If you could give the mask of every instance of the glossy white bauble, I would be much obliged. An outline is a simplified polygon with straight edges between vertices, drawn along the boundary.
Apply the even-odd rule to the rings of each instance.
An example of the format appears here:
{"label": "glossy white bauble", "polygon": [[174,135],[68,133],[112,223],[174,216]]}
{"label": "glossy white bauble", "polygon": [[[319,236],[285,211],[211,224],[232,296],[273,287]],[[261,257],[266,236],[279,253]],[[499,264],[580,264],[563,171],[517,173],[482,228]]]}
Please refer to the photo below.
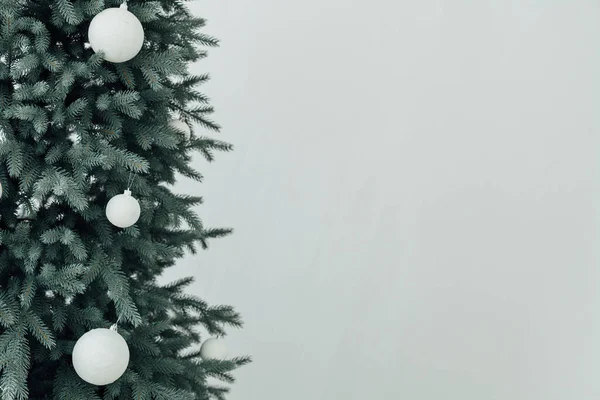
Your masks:
{"label": "glossy white bauble", "polygon": [[188,124],[178,119],[172,119],[169,123],[170,127],[182,133],[186,141],[190,139],[191,137],[191,130]]}
{"label": "glossy white bauble", "polygon": [[103,51],[105,60],[115,63],[120,63],[128,61],[135,57],[142,48],[144,40],[144,31],[141,23],[134,14],[128,11],[126,5],[120,6],[122,7],[105,9],[94,17],[91,22],[88,31],[88,38],[92,49],[96,52]]}
{"label": "glossy white bauble", "polygon": [[227,348],[224,340],[220,338],[208,338],[202,345],[200,350],[200,354],[201,358],[206,359],[223,359],[227,357]]}
{"label": "glossy white bauble", "polygon": [[127,368],[130,356],[128,345],[121,335],[115,330],[101,328],[94,329],[84,334],[75,344],[72,355],[73,367],[80,378],[89,383],[96,385],[106,385],[115,381],[121,377]]}
{"label": "glossy white bauble", "polygon": [[122,228],[126,228],[135,224],[138,220],[141,214],[141,209],[138,201],[131,195],[131,191],[127,190],[122,194],[116,195],[109,200],[106,207],[106,215],[109,221],[115,226]]}

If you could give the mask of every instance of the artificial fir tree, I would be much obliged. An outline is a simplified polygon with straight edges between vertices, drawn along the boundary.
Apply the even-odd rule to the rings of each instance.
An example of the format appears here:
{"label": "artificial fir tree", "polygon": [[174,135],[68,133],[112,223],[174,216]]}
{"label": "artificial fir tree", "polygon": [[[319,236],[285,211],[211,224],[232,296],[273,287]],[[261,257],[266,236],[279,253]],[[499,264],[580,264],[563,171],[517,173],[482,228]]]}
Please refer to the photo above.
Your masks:
{"label": "artificial fir tree", "polygon": [[[212,376],[230,383],[232,370],[249,361],[246,357],[226,360],[201,359],[199,325],[212,335],[223,335],[225,326],[241,326],[238,314],[229,306],[212,306],[183,292],[192,279],[184,279],[166,286],[157,284],[156,278],[186,252],[206,247],[208,240],[228,234],[230,230],[206,228],[193,210],[202,198],[172,193],[170,187],[178,174],[201,181],[202,175],[190,166],[192,154],[199,151],[211,162],[214,151],[229,151],[229,144],[181,131],[172,118],[216,131],[220,128],[207,117],[212,111],[207,98],[196,89],[208,77],[188,74],[188,65],[205,56],[204,46],[216,46],[216,40],[198,31],[205,21],[192,15],[181,0],[129,1],[128,8],[143,25],[144,39],[141,51],[127,62],[109,62],[105,52],[87,44],[90,21],[103,10],[122,5],[115,0],[0,0],[0,180],[3,190],[0,206],[0,399],[166,399],[170,400],[223,398],[228,389],[207,382]],[[108,328],[118,322],[118,332],[126,341],[131,355],[126,371],[117,381],[98,387],[82,380],[73,368],[72,355],[74,345],[85,333],[98,328]],[[110,199],[128,189],[139,203],[141,215],[135,224],[124,229],[113,225],[106,217],[106,206]]]}

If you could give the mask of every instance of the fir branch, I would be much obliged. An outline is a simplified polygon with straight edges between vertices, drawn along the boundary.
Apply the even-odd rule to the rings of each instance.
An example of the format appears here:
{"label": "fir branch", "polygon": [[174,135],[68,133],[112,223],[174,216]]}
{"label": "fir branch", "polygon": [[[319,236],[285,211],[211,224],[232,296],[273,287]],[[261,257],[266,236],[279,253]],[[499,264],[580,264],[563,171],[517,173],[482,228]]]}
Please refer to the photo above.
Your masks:
{"label": "fir branch", "polygon": [[49,349],[53,348],[56,344],[54,336],[50,330],[36,313],[29,311],[26,315],[26,321],[28,328],[36,339],[44,346]]}

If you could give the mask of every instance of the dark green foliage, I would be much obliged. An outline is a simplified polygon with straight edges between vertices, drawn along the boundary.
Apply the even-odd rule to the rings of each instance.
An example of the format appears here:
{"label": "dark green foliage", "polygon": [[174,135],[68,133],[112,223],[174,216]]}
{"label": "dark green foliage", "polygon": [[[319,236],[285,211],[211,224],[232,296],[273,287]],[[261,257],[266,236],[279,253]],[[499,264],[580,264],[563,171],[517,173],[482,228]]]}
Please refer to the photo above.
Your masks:
{"label": "dark green foliage", "polygon": [[[169,187],[179,174],[199,181],[203,176],[190,166],[192,154],[199,151],[208,162],[214,160],[214,152],[232,150],[229,144],[196,134],[188,141],[168,124],[172,114],[208,130],[219,130],[219,126],[208,117],[214,110],[198,88],[209,76],[188,74],[188,65],[206,56],[202,47],[216,46],[219,41],[199,31],[205,21],[192,15],[181,0],[129,1],[129,9],[142,21],[147,41],[137,58],[122,64],[110,64],[85,45],[89,23],[98,12],[120,4],[113,0],[0,0],[0,181],[5,192],[0,201],[0,399],[139,399],[223,399],[228,388],[208,385],[207,379],[214,378],[230,384],[234,369],[249,362],[248,357],[221,361],[199,359],[200,326],[213,335],[224,335],[226,327],[240,327],[240,316],[229,306],[213,306],[183,292],[192,280],[188,278],[161,287],[155,279],[186,252],[208,247],[209,240],[230,234],[230,229],[205,227],[193,208],[201,203],[203,198],[173,193]],[[71,364],[71,353],[76,340],[89,329],[109,326],[116,321],[132,352],[129,368],[120,380],[101,389],[79,380]],[[122,230],[114,227],[105,219],[104,208],[109,198],[124,191],[132,174],[137,174],[131,189],[142,205],[142,216],[135,226]]]}

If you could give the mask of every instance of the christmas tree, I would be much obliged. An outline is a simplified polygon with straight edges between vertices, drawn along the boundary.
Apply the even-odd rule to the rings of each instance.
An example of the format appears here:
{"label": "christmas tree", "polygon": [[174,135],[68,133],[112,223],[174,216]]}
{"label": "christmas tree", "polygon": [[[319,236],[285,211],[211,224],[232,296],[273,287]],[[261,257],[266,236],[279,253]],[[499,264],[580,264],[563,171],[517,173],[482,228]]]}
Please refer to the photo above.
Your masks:
{"label": "christmas tree", "polygon": [[217,40],[199,31],[206,21],[191,14],[182,0],[131,1],[126,5],[112,0],[0,0],[0,183],[2,187],[0,207],[0,399],[169,399],[222,399],[228,388],[212,378],[231,383],[231,371],[249,361],[246,357],[223,359],[220,340],[210,340],[200,347],[206,331],[209,336],[224,336],[226,327],[240,327],[240,317],[230,306],[211,306],[184,291],[191,278],[161,286],[156,279],[187,252],[207,247],[209,240],[229,234],[231,230],[205,227],[193,208],[203,202],[200,197],[174,193],[170,188],[178,176],[201,180],[203,176],[191,166],[192,155],[197,151],[211,162],[215,151],[230,151],[231,145],[199,134],[201,130],[220,130],[209,117],[213,110],[206,96],[197,89],[209,76],[189,74],[188,66],[206,56],[206,47],[217,46]]}

